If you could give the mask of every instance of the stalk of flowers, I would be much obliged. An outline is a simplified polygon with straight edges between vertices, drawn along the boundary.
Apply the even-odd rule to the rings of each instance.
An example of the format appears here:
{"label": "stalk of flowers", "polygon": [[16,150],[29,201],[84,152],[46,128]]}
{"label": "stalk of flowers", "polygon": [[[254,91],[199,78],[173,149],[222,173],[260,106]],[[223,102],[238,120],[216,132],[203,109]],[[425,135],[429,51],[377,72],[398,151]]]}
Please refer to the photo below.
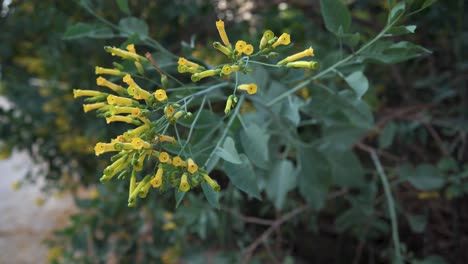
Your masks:
{"label": "stalk of flowers", "polygon": [[[176,124],[179,118],[190,115],[177,104],[169,102],[168,95],[163,87],[150,90],[136,82],[131,73],[124,72],[122,67],[106,68],[97,66],[94,71],[98,75],[109,75],[121,78],[121,83],[98,76],[96,84],[107,91],[73,89],[74,98],[86,97],[83,107],[84,112],[96,111],[98,117],[104,117],[107,123],[126,123],[134,127],[117,136],[109,142],[98,142],[94,148],[96,156],[111,153],[110,163],[103,171],[103,176],[99,179],[103,183],[113,179],[126,180],[130,181],[128,196],[128,206],[135,206],[137,198],[145,198],[150,190],[157,189],[162,192],[171,189],[176,189],[182,192],[186,192],[197,186],[203,181],[207,182],[215,191],[219,191],[219,185],[207,175],[203,168],[199,168],[192,157],[173,156],[164,150],[167,144],[178,144],[177,139],[165,132],[170,124]],[[137,54],[134,45],[128,45],[126,50],[113,47],[105,47],[105,50],[125,60],[133,61],[138,72],[142,73],[147,59]],[[182,58],[178,63],[190,71],[203,72],[206,68]],[[150,120],[150,114],[155,114],[159,117],[155,120]],[[113,65],[121,65],[117,63]]]}

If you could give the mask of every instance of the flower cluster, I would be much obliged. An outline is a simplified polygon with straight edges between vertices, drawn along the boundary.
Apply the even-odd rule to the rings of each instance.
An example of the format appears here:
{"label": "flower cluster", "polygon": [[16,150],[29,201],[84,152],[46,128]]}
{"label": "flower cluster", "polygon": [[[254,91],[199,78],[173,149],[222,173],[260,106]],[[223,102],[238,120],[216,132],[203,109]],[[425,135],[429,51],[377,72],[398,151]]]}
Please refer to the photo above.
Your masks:
{"label": "flower cluster", "polygon": [[[271,57],[278,56],[277,52],[272,51],[281,45],[289,45],[291,41],[289,33],[282,33],[279,37],[275,35],[273,31],[267,29],[263,34],[259,44],[259,51],[254,54],[254,46],[243,40],[238,40],[233,47],[227,35],[223,20],[216,21],[216,27],[220,36],[222,43],[218,42],[213,42],[213,47],[225,55],[231,62],[219,65],[213,68],[208,69],[194,62],[188,60],[182,57],[178,59],[178,73],[191,73],[191,81],[197,82],[205,78],[213,76],[227,76],[238,72],[245,73],[253,71],[248,66],[251,59],[257,56]],[[310,61],[298,60],[308,56],[314,56],[314,51],[312,46],[301,52],[291,55],[280,61],[274,66],[279,67],[318,69],[318,63],[314,61]],[[226,104],[225,113],[228,114],[237,101],[236,90],[243,90],[252,95],[256,93],[258,88],[256,84],[251,83],[249,84],[241,84],[237,86],[232,95],[228,97]]]}
{"label": "flower cluster", "polygon": [[[73,89],[74,98],[87,97],[83,106],[84,112],[96,110],[98,115],[105,118],[107,123],[120,122],[126,123],[136,126],[108,142],[100,142],[95,145],[94,151],[97,156],[110,152],[116,153],[109,159],[113,162],[104,169],[100,182],[106,182],[116,177],[120,179],[128,179],[130,183],[128,205],[135,206],[137,197],[145,198],[152,187],[164,191],[170,188],[176,188],[182,192],[186,192],[203,181],[210,185],[214,191],[219,191],[220,187],[217,182],[209,177],[205,170],[199,167],[191,157],[184,158],[178,155],[172,155],[165,151],[169,144],[177,145],[178,141],[166,133],[169,125],[176,123],[179,118],[191,115],[176,103],[170,103],[165,88],[144,89],[133,79],[132,74],[125,72],[124,68],[115,63],[116,68],[108,68],[96,67],[95,71],[96,75],[108,75],[117,80],[122,79],[120,84],[100,76],[96,80],[97,86],[107,88],[107,91]],[[105,47],[106,51],[123,59],[133,61],[139,73],[145,72],[143,65],[148,64],[148,59],[137,54],[134,45],[128,45],[126,50],[113,47]],[[144,176],[140,176],[145,168],[144,163],[150,159],[155,166],[153,171]],[[150,119],[150,114],[160,116],[155,122]]]}

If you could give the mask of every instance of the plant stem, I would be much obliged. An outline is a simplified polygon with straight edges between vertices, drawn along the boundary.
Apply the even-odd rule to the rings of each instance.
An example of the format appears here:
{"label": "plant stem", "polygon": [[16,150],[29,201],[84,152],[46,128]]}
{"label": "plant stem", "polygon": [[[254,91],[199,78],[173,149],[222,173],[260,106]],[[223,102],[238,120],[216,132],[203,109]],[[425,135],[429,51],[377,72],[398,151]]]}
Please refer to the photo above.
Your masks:
{"label": "plant stem", "polygon": [[386,199],[391,222],[392,230],[392,235],[394,247],[396,263],[403,263],[402,260],[400,250],[400,241],[398,231],[398,226],[395,209],[394,201],[388,181],[376,152],[372,150],[370,153],[371,157],[376,168],[379,176],[382,183]]}

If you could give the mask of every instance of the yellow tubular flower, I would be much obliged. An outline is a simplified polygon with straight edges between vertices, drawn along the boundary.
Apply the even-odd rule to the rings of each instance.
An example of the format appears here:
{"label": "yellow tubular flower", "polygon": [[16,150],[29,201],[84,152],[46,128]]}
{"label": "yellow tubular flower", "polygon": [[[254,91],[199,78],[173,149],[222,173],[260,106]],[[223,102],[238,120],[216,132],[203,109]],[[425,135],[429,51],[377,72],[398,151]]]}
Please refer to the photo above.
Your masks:
{"label": "yellow tubular flower", "polygon": [[278,39],[276,42],[272,44],[272,47],[275,48],[280,45],[286,45],[290,44],[290,35],[286,33],[283,33]]}
{"label": "yellow tubular flower", "polygon": [[142,153],[137,160],[136,165],[134,165],[134,169],[137,171],[139,171],[143,170],[144,160],[149,153],[146,151]]}
{"label": "yellow tubular flower", "polygon": [[101,154],[108,152],[114,151],[118,151],[115,148],[113,143],[104,143],[100,142],[96,144],[94,149],[95,151],[95,155],[98,156]]}
{"label": "yellow tubular flower", "polygon": [[151,144],[145,141],[140,138],[133,138],[131,142],[132,145],[134,149],[140,149],[144,148],[145,149],[149,149],[151,148]]}
{"label": "yellow tubular flower", "polygon": [[224,46],[220,43],[218,42],[214,42],[213,45],[214,48],[217,49],[223,53],[227,56],[229,57],[231,54],[232,53],[230,49]]}
{"label": "yellow tubular flower", "polygon": [[242,40],[238,40],[240,41],[237,41],[235,45],[235,49],[238,53],[238,55],[242,54],[244,51],[247,45],[248,44],[244,41]]}
{"label": "yellow tubular flower", "polygon": [[87,90],[73,89],[73,94],[74,98],[76,98],[86,96],[96,96],[103,95],[104,93],[97,91],[91,90]]}
{"label": "yellow tubular flower", "polygon": [[269,30],[265,31],[261,39],[259,47],[261,51],[263,49],[267,46],[269,40],[270,40],[274,38],[274,34],[273,31]]}
{"label": "yellow tubular flower", "polygon": [[168,107],[167,105],[164,109],[164,112],[167,117],[171,117],[174,114],[175,110],[174,106],[170,105]]}
{"label": "yellow tubular flower", "polygon": [[113,83],[109,81],[102,77],[98,77],[96,80],[96,82],[98,86],[102,86],[107,87],[114,91],[114,92],[121,93],[125,91],[125,88],[119,85]]}
{"label": "yellow tubular flower", "polygon": [[104,171],[103,171],[106,176],[111,176],[115,175],[122,166],[127,164],[127,162],[126,162],[128,157],[126,154],[118,159],[110,165],[105,168]]}
{"label": "yellow tubular flower", "polygon": [[162,166],[158,166],[157,172],[156,173],[154,177],[150,182],[154,188],[157,188],[161,186],[162,184],[163,178],[162,180],[163,172],[164,172]]}
{"label": "yellow tubular flower", "polygon": [[139,55],[138,54],[127,51],[114,47],[107,46],[103,48],[108,52],[110,53],[114,56],[118,56],[124,58],[122,59],[127,59],[139,61],[148,62],[148,61],[146,58]]}
{"label": "yellow tubular flower", "polygon": [[135,116],[139,116],[141,113],[141,109],[134,107],[124,107],[112,106],[109,108],[109,112],[113,115],[118,114],[131,114]]}
{"label": "yellow tubular flower", "polygon": [[251,95],[256,93],[257,91],[257,85],[254,83],[250,83],[252,84],[242,84],[238,86],[239,91],[240,90],[244,90],[248,92],[247,93]]}
{"label": "yellow tubular flower", "polygon": [[129,94],[133,96],[134,98],[138,100],[141,99],[147,100],[151,95],[149,92],[143,89],[137,85],[130,85],[127,90]]}
{"label": "yellow tubular flower", "polygon": [[136,53],[135,45],[134,44],[130,44],[126,46],[126,48],[129,52],[134,53]]}
{"label": "yellow tubular flower", "polygon": [[180,167],[178,166],[186,167],[187,165],[188,164],[184,161],[178,156],[177,156],[173,158],[172,163],[175,167]]}
{"label": "yellow tubular flower", "polygon": [[318,63],[314,61],[296,61],[294,62],[290,62],[286,64],[286,67],[291,68],[300,68],[317,69],[318,67]]}
{"label": "yellow tubular flower", "polygon": [[186,192],[189,190],[190,190],[190,186],[187,179],[187,173],[183,173],[179,187],[179,191]]}
{"label": "yellow tubular flower", "polygon": [[227,100],[224,112],[226,113],[224,114],[228,114],[230,111],[232,107],[233,103],[233,97],[234,96],[230,95]]}
{"label": "yellow tubular flower", "polygon": [[253,53],[254,49],[253,45],[249,44],[247,45],[246,45],[243,51],[244,53],[245,54],[249,56],[250,55]]}
{"label": "yellow tubular flower", "polygon": [[161,89],[159,89],[155,91],[154,96],[159,102],[162,102],[167,100],[167,98],[168,98],[166,93],[165,90]]}
{"label": "yellow tubular flower", "polygon": [[195,82],[200,80],[204,78],[216,75],[217,75],[222,71],[219,69],[214,69],[212,70],[208,70],[198,73],[196,73],[191,76],[191,80]]}
{"label": "yellow tubular flower", "polygon": [[216,181],[209,177],[209,175],[205,174],[203,174],[203,177],[206,182],[210,185],[215,192],[221,191],[219,190],[221,189],[219,185]]}
{"label": "yellow tubular flower", "polygon": [[127,74],[123,77],[122,81],[123,79],[123,83],[124,82],[130,86],[138,86],[134,81],[132,77],[128,74]]}
{"label": "yellow tubular flower", "polygon": [[159,156],[158,158],[161,163],[168,163],[166,162],[170,161],[170,155],[166,152],[160,152]]}
{"label": "yellow tubular flower", "polygon": [[166,230],[164,231],[170,230],[174,230],[178,227],[177,226],[174,222],[171,221],[166,223],[162,226],[162,230]]}
{"label": "yellow tubular flower", "polygon": [[133,104],[133,100],[128,98],[111,95],[110,94],[107,98],[107,100],[108,104],[113,105],[131,105]]}
{"label": "yellow tubular flower", "polygon": [[276,64],[281,65],[283,65],[289,62],[293,62],[294,61],[302,58],[308,56],[314,56],[314,51],[312,47],[309,47],[309,48],[303,51],[292,55],[287,57],[281,61]]}
{"label": "yellow tubular flower", "polygon": [[124,74],[124,73],[117,69],[113,69],[105,68],[97,66],[95,68],[95,73],[96,75],[101,74],[105,74],[109,75],[120,76]]}
{"label": "yellow tubular flower", "polygon": [[180,65],[183,65],[189,67],[191,67],[196,69],[203,68],[202,66],[196,63],[190,61],[182,57],[180,57],[178,61],[179,66]]}
{"label": "yellow tubular flower", "polygon": [[122,116],[116,115],[106,118],[106,123],[108,124],[112,122],[123,122],[131,124],[134,124],[139,121],[137,121],[133,119],[134,118],[127,116]]}
{"label": "yellow tubular flower", "polygon": [[232,47],[227,36],[226,31],[225,33],[224,21],[220,20],[219,19],[216,23],[216,26],[222,41],[226,47],[228,47],[230,50]]}
{"label": "yellow tubular flower", "polygon": [[232,69],[230,65],[224,65],[221,70],[221,72],[225,75],[230,75],[232,73]]}
{"label": "yellow tubular flower", "polygon": [[177,143],[177,142],[174,137],[169,136],[160,134],[157,137],[157,138],[160,142],[164,142]]}
{"label": "yellow tubular flower", "polygon": [[240,70],[240,67],[237,65],[231,65],[231,68],[232,72],[236,72]]}
{"label": "yellow tubular flower", "polygon": [[145,124],[145,125],[140,126],[132,130],[130,130],[124,133],[123,135],[124,139],[129,140],[134,137],[140,136],[141,134],[149,129],[149,125]]}
{"label": "yellow tubular flower", "polygon": [[190,157],[188,160],[187,158],[187,170],[192,174],[193,174],[198,171],[198,167],[195,163]]}
{"label": "yellow tubular flower", "polygon": [[83,108],[84,112],[86,112],[94,110],[107,106],[107,104],[103,102],[99,102],[101,103],[87,104],[83,104]]}
{"label": "yellow tubular flower", "polygon": [[197,73],[198,71],[199,70],[193,67],[182,65],[178,65],[178,67],[177,68],[179,73],[184,73],[188,72],[194,74],[192,73]]}

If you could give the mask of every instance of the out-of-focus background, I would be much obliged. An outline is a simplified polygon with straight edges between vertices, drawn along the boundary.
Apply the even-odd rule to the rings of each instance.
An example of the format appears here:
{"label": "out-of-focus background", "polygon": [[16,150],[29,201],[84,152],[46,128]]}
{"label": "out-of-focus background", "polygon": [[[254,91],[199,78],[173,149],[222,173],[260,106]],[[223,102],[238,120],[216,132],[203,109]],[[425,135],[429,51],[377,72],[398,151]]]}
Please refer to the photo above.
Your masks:
{"label": "out-of-focus background", "polygon": [[[135,209],[127,207],[125,185],[113,182],[103,186],[98,180],[107,161],[93,155],[93,145],[114,135],[112,129],[92,114],[83,114],[81,104],[73,101],[72,88],[88,89],[95,86],[94,66],[111,64],[112,58],[102,50],[104,45],[118,46],[128,39],[120,37],[109,37],[101,27],[102,21],[81,6],[89,4],[97,16],[116,23],[122,18],[130,15],[145,21],[149,27],[149,35],[175,54],[190,54],[201,59],[216,61],[210,43],[218,39],[214,21],[224,19],[230,36],[255,42],[265,29],[292,33],[296,49],[313,45],[319,61],[329,59],[343,46],[325,28],[320,12],[319,1],[296,0],[286,1],[244,0],[194,1],[154,0],[124,1],[103,0],[87,1],[0,1],[0,181],[0,263],[201,263],[235,263],[241,249],[245,248],[266,229],[250,217],[273,219],[285,212],[277,209],[271,203],[254,201],[230,187],[226,176],[220,174],[218,180],[224,189],[223,210],[215,211],[198,192],[186,198],[191,205],[175,211],[172,197],[152,195]],[[464,0],[437,1],[427,9],[405,18],[403,25],[417,25],[416,33],[394,37],[398,40],[409,40],[430,50],[432,54],[392,65],[372,64],[365,71],[370,83],[364,99],[371,108],[377,127],[354,145],[354,151],[363,164],[360,172],[369,176],[375,167],[363,156],[369,149],[377,151],[390,178],[396,202],[402,251],[409,264],[468,263],[468,145],[468,52],[468,22],[465,16],[468,6]],[[264,242],[253,263],[389,263],[392,252],[391,231],[381,187],[375,184],[355,197],[352,188],[349,194],[326,204],[322,211],[301,218],[276,233],[274,246]],[[354,32],[360,32],[360,45],[369,40],[385,26],[389,9],[394,1],[345,0],[346,6],[351,10]],[[78,23],[97,29],[83,38],[66,38],[67,28]],[[290,193],[286,207],[293,208],[302,204],[296,193]],[[163,227],[172,220],[178,225],[175,230]],[[151,52],[151,47],[140,45],[138,50]],[[414,0],[414,5],[433,1]],[[297,133],[312,133],[306,127]],[[350,53],[355,48],[346,46]],[[330,58],[319,58],[324,53]]]}

